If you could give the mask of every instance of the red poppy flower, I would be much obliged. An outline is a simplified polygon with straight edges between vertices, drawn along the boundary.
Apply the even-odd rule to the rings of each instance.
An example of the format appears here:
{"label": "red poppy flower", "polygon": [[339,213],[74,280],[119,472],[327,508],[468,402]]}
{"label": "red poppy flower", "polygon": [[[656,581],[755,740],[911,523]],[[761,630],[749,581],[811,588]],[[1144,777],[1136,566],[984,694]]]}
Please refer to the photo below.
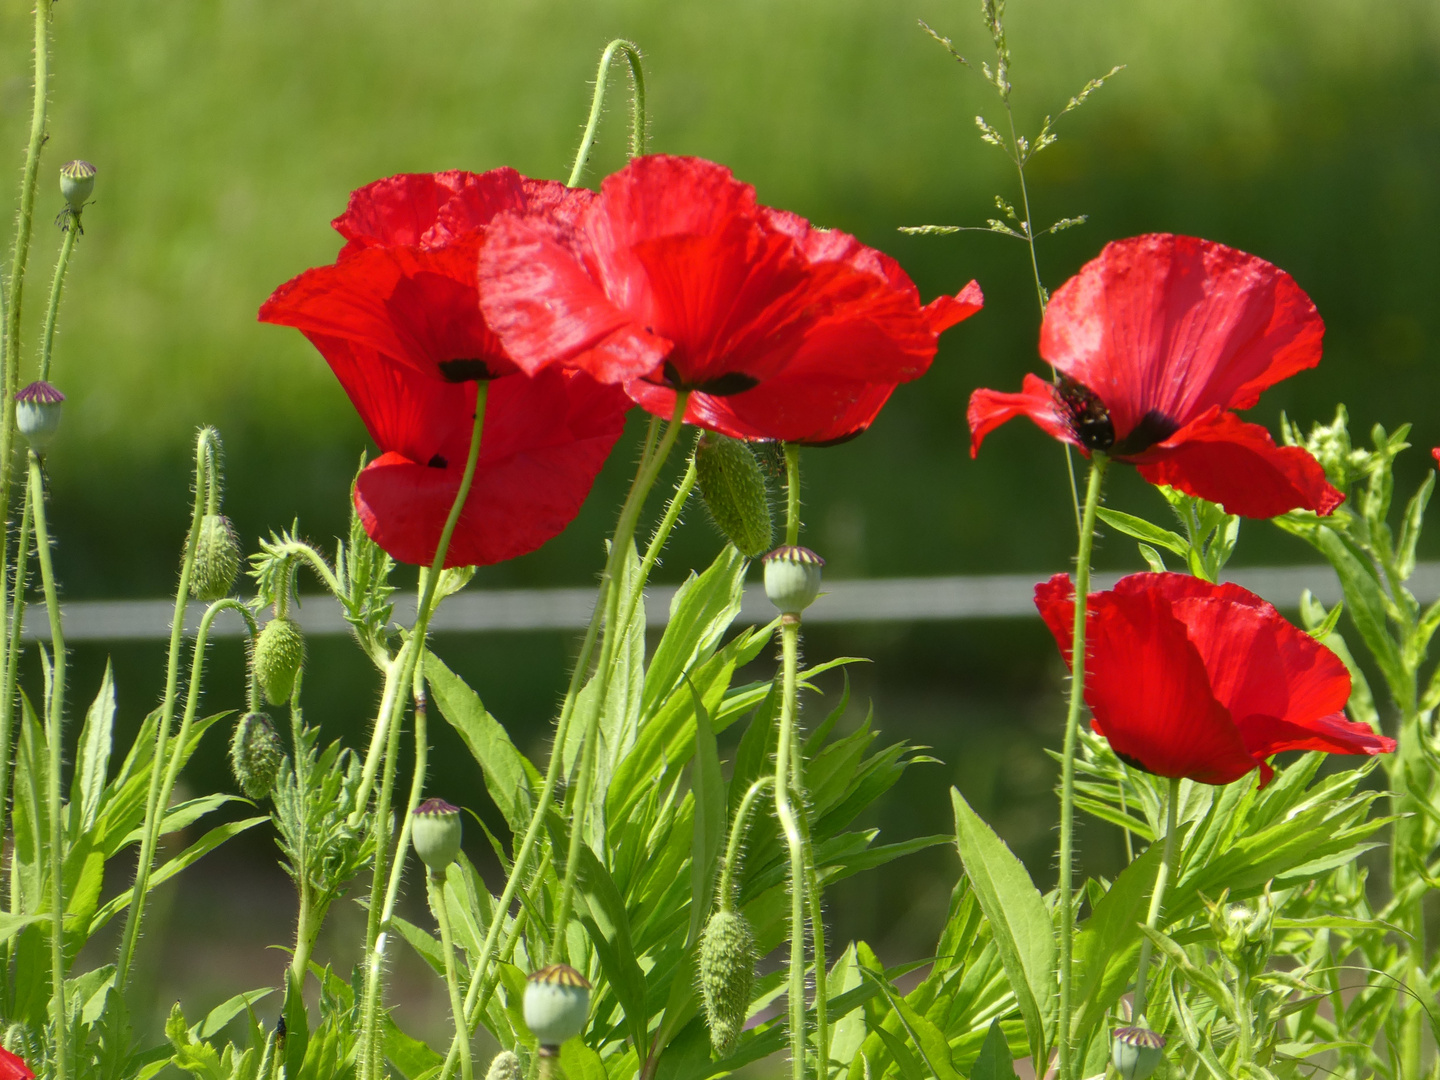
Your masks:
{"label": "red poppy flower", "polygon": [[[1396,742],[1344,717],[1352,683],[1346,667],[1334,653],[1281,617],[1273,606],[1244,589],[1171,572],[1126,576],[1112,591],[1091,594],[1087,607],[1085,699],[1093,715],[1093,725],[1122,759],[1163,777],[1184,777],[1210,784],[1227,784],[1259,766],[1264,784],[1274,774],[1266,759],[1285,749],[1371,755],[1395,750]],[[1075,589],[1065,574],[1036,586],[1035,602],[1069,665],[1071,661]]]}
{"label": "red poppy flower", "polygon": [[814,228],[802,218],[758,204],[754,190],[721,166],[699,159],[658,155],[637,159],[605,180],[597,200],[573,218],[511,213],[495,218],[480,259],[481,309],[517,364],[531,373],[552,364],[580,367],[604,382],[621,383],[636,402],[656,415],[671,416],[677,389],[691,391],[685,420],[736,437],[829,443],[860,432],[870,423],[894,386],[922,375],[935,355],[939,333],[979,310],[984,298],[973,281],[958,297],[942,297],[922,307],[916,287],[893,260],[842,232]]}
{"label": "red poppy flower", "polygon": [[990,430],[1022,413],[1055,438],[1138,465],[1144,478],[1223,505],[1229,513],[1266,519],[1299,507],[1327,515],[1344,500],[1312,456],[1299,447],[1277,447],[1264,427],[1243,422],[1229,410],[1253,407],[1263,389],[1320,361],[1323,324],[1312,302],[1287,274],[1263,260],[1219,244],[1183,236],[1154,234],[1113,242],[1054,294],[1041,327],[1040,353],[1060,373],[1057,385],[1028,374],[1018,395],[980,389],[973,393],[968,411],[973,457]]}
{"label": "red poppy flower", "polygon": [[1,1047],[0,1048],[0,1080],[34,1080],[35,1075],[22,1058]]}
{"label": "red poppy flower", "polygon": [[334,265],[310,270],[278,289],[261,309],[260,320],[299,328],[326,358],[382,453],[360,473],[353,497],[367,534],[402,563],[430,564],[459,487],[471,437],[479,377],[490,380],[476,476],[446,556],[446,566],[488,565],[532,551],[563,529],[576,514],[622,429],[629,401],[618,388],[604,386],[582,372],[554,370],[531,379],[518,371],[480,315],[475,282],[475,254],[484,239],[484,225],[498,209],[548,206],[563,214],[587,193],[522,178],[510,169],[478,175],[458,172],[392,177],[358,190],[335,226],[349,241]]}

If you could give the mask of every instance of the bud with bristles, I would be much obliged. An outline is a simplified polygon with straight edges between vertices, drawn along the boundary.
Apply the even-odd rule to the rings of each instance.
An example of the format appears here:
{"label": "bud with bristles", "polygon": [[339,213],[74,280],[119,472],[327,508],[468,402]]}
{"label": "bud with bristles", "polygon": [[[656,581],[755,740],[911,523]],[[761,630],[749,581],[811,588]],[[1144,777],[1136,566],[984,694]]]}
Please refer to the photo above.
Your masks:
{"label": "bud with bristles", "polygon": [[35,381],[16,392],[16,424],[22,435],[27,439],[37,455],[43,455],[60,424],[62,404],[66,397],[55,387],[46,381]]}
{"label": "bud with bristles", "polygon": [[782,614],[796,617],[815,600],[820,588],[824,560],[810,549],[793,545],[785,545],[764,556],[764,583],[767,596]]}
{"label": "bud with bristles", "polygon": [[1166,1041],[1164,1037],[1146,1028],[1136,1027],[1127,1027],[1114,1030],[1112,1038],[1112,1063],[1121,1080],[1147,1080],[1157,1069],[1163,1058],[1163,1051]]}
{"label": "bud with bristles", "polygon": [[534,972],[527,980],[523,998],[523,1015],[526,1024],[539,1043],[541,1056],[555,1056],[561,1044],[581,1033],[588,1018],[590,993],[590,984],[579,972],[565,964],[553,964]]}
{"label": "bud with bristles", "polygon": [[741,553],[751,558],[758,557],[770,548],[772,537],[772,519],[765,476],[750,447],[743,441],[706,431],[697,438],[694,456],[698,483],[703,499],[716,526]]}
{"label": "bud with bristles", "polygon": [[751,1002],[755,965],[755,946],[753,930],[743,914],[723,909],[712,915],[702,934],[699,957],[699,980],[712,1046],[718,1059],[723,1060],[733,1052],[743,1029]]}
{"label": "bud with bristles", "polygon": [[460,851],[462,835],[462,825],[459,808],[439,798],[431,798],[422,803],[413,811],[411,840],[415,851],[430,870],[442,873],[455,859]]}
{"label": "bud with bristles", "polygon": [[287,703],[292,695],[296,678],[303,663],[305,654],[303,637],[297,624],[288,617],[278,616],[266,624],[255,641],[252,663],[254,674],[267,700],[276,706]]}
{"label": "bud with bristles", "polygon": [[203,518],[197,539],[195,561],[190,584],[191,595],[207,603],[220,599],[229,594],[240,568],[241,552],[233,526],[226,516],[219,514],[206,514]]}
{"label": "bud with bristles", "polygon": [[60,183],[61,191],[71,212],[78,215],[93,192],[97,170],[94,165],[86,161],[77,159],[65,164],[60,171]]}
{"label": "bud with bristles", "polygon": [[493,1058],[486,1075],[485,1080],[523,1080],[524,1075],[520,1060],[512,1051],[502,1050]]}
{"label": "bud with bristles", "polygon": [[271,792],[285,755],[282,744],[267,716],[262,713],[247,713],[237,720],[230,747],[231,766],[235,779],[246,796],[256,800],[264,798]]}

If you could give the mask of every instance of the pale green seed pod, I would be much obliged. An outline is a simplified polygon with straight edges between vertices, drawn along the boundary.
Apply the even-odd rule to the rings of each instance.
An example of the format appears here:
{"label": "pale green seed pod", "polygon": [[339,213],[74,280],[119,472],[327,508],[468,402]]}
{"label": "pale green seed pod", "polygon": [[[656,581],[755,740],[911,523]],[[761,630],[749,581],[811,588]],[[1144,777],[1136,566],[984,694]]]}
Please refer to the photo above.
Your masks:
{"label": "pale green seed pod", "polygon": [[274,705],[283,705],[289,701],[293,693],[296,678],[304,661],[305,652],[303,637],[297,624],[291,618],[280,616],[267,623],[256,639],[252,660],[253,671],[267,700]]}
{"label": "pale green seed pod", "polygon": [[739,1040],[750,1007],[756,959],[753,929],[743,915],[733,911],[721,910],[712,915],[703,931],[700,945],[698,977],[713,1049],[717,1058],[723,1060],[733,1052]]}
{"label": "pale green seed pod", "polygon": [[195,561],[190,584],[191,595],[207,603],[223,598],[230,593],[240,567],[241,552],[234,528],[228,518],[220,514],[206,514],[203,518],[197,539]]}
{"label": "pale green seed pod", "polygon": [[520,1060],[512,1051],[502,1050],[492,1060],[486,1075],[486,1080],[523,1080],[524,1074]]}
{"label": "pale green seed pod", "polygon": [[706,431],[697,438],[694,456],[698,483],[705,504],[716,527],[743,554],[752,559],[769,550],[773,532],[769,495],[764,473],[749,446],[743,441]]}
{"label": "pale green seed pod", "polygon": [[248,798],[259,800],[268,796],[274,785],[284,758],[283,746],[268,717],[262,713],[247,713],[237,720],[230,746],[231,767],[237,783]]}
{"label": "pale green seed pod", "polygon": [[431,798],[417,806],[412,815],[411,842],[417,854],[430,870],[442,873],[459,854],[462,837],[462,824],[459,808],[439,798]]}
{"label": "pale green seed pod", "polygon": [[561,1044],[581,1033],[588,1018],[591,985],[579,972],[565,964],[554,964],[543,968],[529,976],[523,998],[523,1014],[525,1022],[540,1045],[542,1054],[555,1053]]}
{"label": "pale green seed pod", "polygon": [[1145,1028],[1128,1027],[1116,1029],[1112,1035],[1112,1064],[1122,1080],[1148,1080],[1156,1070],[1163,1059],[1164,1037]]}
{"label": "pale green seed pod", "polygon": [[43,455],[59,427],[62,407],[65,397],[56,387],[46,381],[35,381],[16,392],[16,426],[38,455]]}
{"label": "pale green seed pod", "polygon": [[65,164],[60,171],[60,185],[62,194],[71,212],[78,214],[83,208],[93,192],[97,170],[94,165],[86,161],[77,159]]}
{"label": "pale green seed pod", "polygon": [[796,617],[816,599],[820,589],[824,560],[810,549],[793,545],[787,545],[775,549],[763,557],[764,583],[767,596],[782,614]]}

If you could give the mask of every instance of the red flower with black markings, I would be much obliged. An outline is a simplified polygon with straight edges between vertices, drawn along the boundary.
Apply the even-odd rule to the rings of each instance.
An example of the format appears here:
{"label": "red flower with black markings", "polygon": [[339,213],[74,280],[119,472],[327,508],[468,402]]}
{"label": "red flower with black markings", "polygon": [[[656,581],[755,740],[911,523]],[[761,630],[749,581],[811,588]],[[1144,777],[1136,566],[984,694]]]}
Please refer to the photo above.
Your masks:
{"label": "red flower with black markings", "polygon": [[1024,414],[1054,438],[1137,465],[1144,478],[1220,504],[1230,513],[1265,519],[1300,507],[1327,515],[1344,500],[1312,456],[1299,447],[1277,447],[1264,427],[1242,421],[1230,411],[1255,406],[1263,389],[1320,361],[1324,327],[1314,305],[1288,274],[1261,259],[1222,245],[1190,237],[1152,234],[1114,242],[1053,294],[1041,328],[1040,353],[1059,374],[1055,384],[1027,374],[1021,393],[975,390],[968,411],[974,457],[988,432],[1011,418]]}
{"label": "red flower with black markings", "polygon": [[[1215,784],[1230,783],[1259,766],[1264,784],[1274,773],[1267,759],[1284,750],[1305,750],[1370,755],[1395,751],[1396,742],[1344,717],[1351,686],[1349,673],[1337,655],[1280,616],[1274,607],[1245,589],[1172,572],[1126,576],[1110,591],[1090,594],[1087,606],[1085,700],[1093,716],[1092,724],[1122,759],[1157,775]],[[1074,587],[1067,575],[1058,575],[1035,587],[1035,603],[1069,665],[1073,653]]]}
{"label": "red flower with black markings", "polygon": [[605,180],[598,198],[570,221],[551,215],[507,213],[496,218],[480,258],[481,304],[486,318],[518,365],[531,373],[554,364],[579,367],[605,382],[623,384],[633,400],[655,415],[671,416],[677,390],[690,391],[685,420],[731,436],[818,443],[839,441],[865,430],[895,386],[923,375],[936,352],[939,333],[979,310],[984,300],[973,281],[961,294],[921,305],[916,287],[893,260],[842,232],[814,228],[801,217],[758,204],[754,190],[719,165],[700,159],[659,155],[636,159]]}

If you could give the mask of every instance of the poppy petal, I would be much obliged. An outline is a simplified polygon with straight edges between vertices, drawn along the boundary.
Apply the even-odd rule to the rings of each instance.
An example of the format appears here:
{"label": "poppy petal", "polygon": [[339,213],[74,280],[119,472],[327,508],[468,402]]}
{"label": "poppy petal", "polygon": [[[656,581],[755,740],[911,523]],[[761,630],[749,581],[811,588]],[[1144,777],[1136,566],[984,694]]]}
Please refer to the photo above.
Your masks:
{"label": "poppy petal", "polygon": [[1329,753],[1374,755],[1394,752],[1398,746],[1395,740],[1376,733],[1366,724],[1349,720],[1339,712],[1300,724],[1272,716],[1260,715],[1245,717],[1238,723],[1246,746],[1255,758],[1264,759],[1283,751],[1316,751]]}
{"label": "poppy petal", "polygon": [[972,280],[955,297],[943,296],[937,297],[922,309],[926,322],[934,333],[938,334],[968,318],[983,308],[984,304],[983,293],[976,280]]}
{"label": "poppy petal", "polygon": [[1151,483],[1169,485],[1188,494],[1222,505],[1228,513],[1253,518],[1271,518],[1295,509],[1307,509],[1326,516],[1344,501],[1344,495],[1329,484],[1320,465],[1304,448],[1276,446],[1268,431],[1259,425],[1246,423],[1232,413],[1210,413],[1191,423],[1146,453],[1147,462],[1139,465],[1140,474]]}
{"label": "poppy petal", "polygon": [[1017,416],[1024,415],[1052,437],[1080,446],[1068,418],[1058,405],[1052,385],[1032,374],[1027,374],[1023,380],[1021,393],[1004,393],[982,388],[973,392],[970,399],[967,416],[971,432],[971,457],[976,457],[984,438],[998,426]]}

